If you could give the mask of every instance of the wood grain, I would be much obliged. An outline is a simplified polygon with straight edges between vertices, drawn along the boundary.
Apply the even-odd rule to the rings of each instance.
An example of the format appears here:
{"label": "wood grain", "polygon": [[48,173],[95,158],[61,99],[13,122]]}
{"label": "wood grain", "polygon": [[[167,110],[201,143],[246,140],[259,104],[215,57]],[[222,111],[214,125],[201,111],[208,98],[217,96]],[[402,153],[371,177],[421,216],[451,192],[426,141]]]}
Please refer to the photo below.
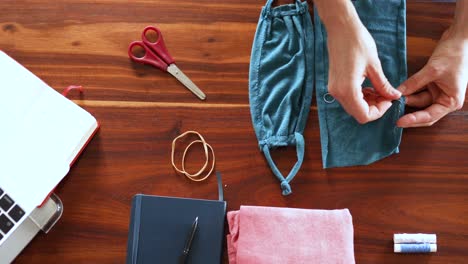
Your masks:
{"label": "wood grain", "polygon": [[[217,199],[216,182],[214,176],[201,183],[193,183],[174,173],[170,163],[171,140],[185,130],[198,130],[215,149],[218,169],[223,173],[228,210],[236,210],[241,205],[255,205],[326,209],[349,208],[354,218],[356,263],[465,263],[468,256],[468,164],[466,160],[468,144],[468,107],[451,114],[430,128],[405,129],[400,153],[368,166],[322,170],[317,111],[314,103],[305,133],[306,151],[303,168],[292,183],[293,195],[281,197],[279,184],[272,174],[259,150],[251,123],[248,98],[248,74],[251,44],[263,1],[245,0],[152,1],[148,0],[128,1],[120,0],[16,1],[0,1],[0,48],[12,56],[58,90],[70,84],[82,84],[86,89],[84,96],[71,95],[75,101],[95,115],[103,126],[56,191],[64,203],[64,215],[50,234],[37,236],[18,258],[16,263],[125,263],[125,258],[131,196],[137,193],[213,199]],[[454,10],[454,3],[410,2],[408,6],[408,65],[410,73],[414,73],[425,64],[444,29],[450,25]],[[168,75],[152,68],[132,63],[126,56],[127,44],[139,37],[141,30],[148,24],[157,24],[162,30],[168,47],[181,69],[207,93],[208,102],[200,102]],[[393,253],[392,235],[399,232],[418,232],[437,233],[439,252],[431,255],[397,255]],[[280,149],[274,155],[280,168],[287,171],[295,161],[294,149]],[[198,150],[190,153],[189,169],[196,169]]]}

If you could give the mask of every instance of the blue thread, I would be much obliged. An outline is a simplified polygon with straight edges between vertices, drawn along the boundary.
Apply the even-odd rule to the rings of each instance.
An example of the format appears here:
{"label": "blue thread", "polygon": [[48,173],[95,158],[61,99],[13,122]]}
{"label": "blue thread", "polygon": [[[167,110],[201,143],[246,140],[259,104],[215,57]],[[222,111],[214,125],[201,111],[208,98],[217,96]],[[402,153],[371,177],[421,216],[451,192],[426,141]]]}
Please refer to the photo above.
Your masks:
{"label": "blue thread", "polygon": [[400,245],[401,249],[401,253],[430,253],[431,251],[431,249],[430,244],[424,243],[422,244],[402,244]]}

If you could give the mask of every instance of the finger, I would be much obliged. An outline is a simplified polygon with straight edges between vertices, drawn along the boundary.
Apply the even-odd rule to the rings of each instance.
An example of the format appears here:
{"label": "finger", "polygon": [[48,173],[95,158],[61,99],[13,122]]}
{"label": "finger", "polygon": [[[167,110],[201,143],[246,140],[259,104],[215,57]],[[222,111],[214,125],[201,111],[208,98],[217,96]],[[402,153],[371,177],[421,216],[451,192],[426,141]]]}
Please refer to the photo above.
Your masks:
{"label": "finger", "polygon": [[377,93],[371,88],[364,88],[363,90],[362,88],[363,97],[364,95],[364,100],[368,102],[371,101],[375,101],[379,98],[385,98],[381,96]]}
{"label": "finger", "polygon": [[364,87],[366,88],[362,88],[362,93],[365,95],[378,96],[378,95],[374,90],[373,88],[369,87]]}
{"label": "finger", "polygon": [[[389,99],[382,96],[376,92],[375,92],[373,88],[363,88],[362,91],[364,96],[364,100],[369,104],[367,105],[375,105],[382,102],[389,102],[393,101]],[[385,106],[389,104],[387,103],[385,103]]]}
{"label": "finger", "polygon": [[433,102],[433,98],[430,92],[426,90],[415,94],[413,94],[406,97],[406,103],[408,106],[420,108],[424,108],[430,106]]}
{"label": "finger", "polygon": [[372,83],[374,87],[375,90],[381,95],[389,99],[394,99],[392,100],[399,99],[401,96],[401,92],[397,90],[390,84],[388,80],[385,76],[382,69],[381,65],[379,60],[379,62],[370,67],[368,71],[368,77]]}
{"label": "finger", "polygon": [[[392,101],[390,100],[377,100],[375,105],[371,105],[369,106],[370,110],[369,112],[373,111],[377,111],[376,112],[376,114],[374,114],[374,118],[371,119],[374,120],[375,120],[383,116],[386,112],[392,105]],[[376,110],[373,110],[371,109],[375,107]],[[373,117],[372,115],[369,116]]]}
{"label": "finger", "polygon": [[420,90],[425,86],[434,80],[435,76],[430,71],[428,66],[426,65],[425,67],[415,74],[409,78],[398,87],[398,90],[405,96],[412,94]]}
{"label": "finger", "polygon": [[[403,128],[409,128],[424,127],[428,127],[432,126],[435,122],[430,122],[428,123],[423,123],[412,125],[414,126],[402,127]],[[398,126],[398,122],[397,121],[397,126],[400,127],[402,126]]]}
{"label": "finger", "polygon": [[390,108],[392,104],[390,100],[388,100],[372,103],[374,104],[370,105],[364,100],[362,92],[357,95],[346,97],[352,99],[348,100],[343,100],[341,101],[337,98],[347,113],[354,117],[360,124],[364,124],[375,120],[383,116],[384,113]]}
{"label": "finger", "polygon": [[433,124],[452,111],[451,109],[445,106],[438,104],[434,104],[423,110],[408,114],[400,118],[397,122],[397,126],[405,128],[406,127],[412,127],[429,126]]}

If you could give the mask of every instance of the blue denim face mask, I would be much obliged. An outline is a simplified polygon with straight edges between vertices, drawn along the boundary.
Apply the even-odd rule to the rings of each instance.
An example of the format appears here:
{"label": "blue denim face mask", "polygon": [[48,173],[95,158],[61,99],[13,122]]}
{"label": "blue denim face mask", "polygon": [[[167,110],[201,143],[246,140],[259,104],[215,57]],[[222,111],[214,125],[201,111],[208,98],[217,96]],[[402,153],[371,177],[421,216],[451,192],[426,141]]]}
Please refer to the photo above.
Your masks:
{"label": "blue denim face mask", "polygon": [[[249,96],[252,119],[259,145],[265,156],[274,174],[281,182],[282,195],[287,195],[291,193],[289,183],[297,173],[302,164],[304,155],[304,143],[303,132],[308,116],[312,96],[314,64],[313,57],[313,28],[307,3],[296,0],[295,4],[284,5],[272,8],[273,0],[269,0],[262,10],[253,44],[250,67],[249,89]],[[295,145],[298,160],[287,176],[285,178],[275,164],[270,154],[270,150],[278,147]]]}
{"label": "blue denim face mask", "polygon": [[[327,84],[328,76],[328,67],[327,38],[325,28],[321,22],[317,12],[315,12],[315,80],[316,94],[319,116],[323,166],[325,168],[368,164],[398,152],[402,133],[402,129],[396,126],[396,122],[404,112],[404,98],[393,102],[393,106],[389,109],[383,117],[375,121],[362,125],[356,122],[354,118],[347,114],[338,102],[328,94]],[[379,56],[385,74],[391,84],[396,87],[407,78],[406,57],[406,33],[405,0],[372,1],[368,0],[352,1],[362,22],[372,35],[376,43]],[[362,86],[366,87],[373,87],[367,79]]]}

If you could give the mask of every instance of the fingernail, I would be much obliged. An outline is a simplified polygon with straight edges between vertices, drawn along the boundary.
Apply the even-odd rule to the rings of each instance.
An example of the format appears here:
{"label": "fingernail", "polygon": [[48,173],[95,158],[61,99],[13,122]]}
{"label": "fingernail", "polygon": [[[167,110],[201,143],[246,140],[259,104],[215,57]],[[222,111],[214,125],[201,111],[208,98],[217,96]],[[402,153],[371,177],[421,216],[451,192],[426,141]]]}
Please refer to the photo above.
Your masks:
{"label": "fingernail", "polygon": [[393,89],[391,93],[396,96],[399,96],[400,97],[402,93],[401,92],[401,91],[394,89]]}

